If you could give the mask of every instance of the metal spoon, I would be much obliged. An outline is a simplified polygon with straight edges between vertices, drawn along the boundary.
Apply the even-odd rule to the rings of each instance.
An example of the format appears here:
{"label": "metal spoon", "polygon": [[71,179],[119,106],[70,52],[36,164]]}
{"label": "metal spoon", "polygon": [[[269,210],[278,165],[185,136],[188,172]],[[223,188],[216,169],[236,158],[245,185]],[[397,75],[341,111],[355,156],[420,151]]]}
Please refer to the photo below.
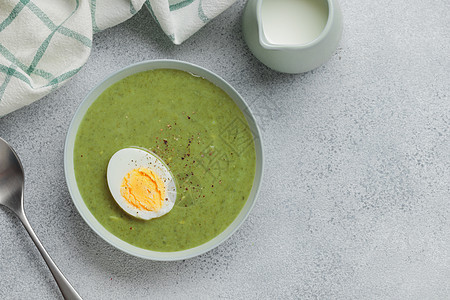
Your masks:
{"label": "metal spoon", "polygon": [[82,299],[61,272],[49,256],[32,229],[25,215],[23,207],[24,174],[22,165],[16,153],[7,142],[0,138],[0,205],[4,205],[14,212],[20,219],[48,266],[60,289],[62,294],[65,299]]}

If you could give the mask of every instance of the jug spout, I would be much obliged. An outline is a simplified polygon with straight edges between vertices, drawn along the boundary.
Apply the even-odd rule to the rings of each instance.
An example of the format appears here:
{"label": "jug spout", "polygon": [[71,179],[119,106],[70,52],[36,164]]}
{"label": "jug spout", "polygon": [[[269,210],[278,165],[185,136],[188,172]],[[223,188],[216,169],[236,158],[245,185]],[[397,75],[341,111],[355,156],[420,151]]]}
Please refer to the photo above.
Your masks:
{"label": "jug spout", "polygon": [[329,16],[329,6],[327,0],[257,0],[256,9],[256,16],[258,27],[259,42],[261,46],[266,49],[273,49],[302,47],[311,43],[318,38],[325,29]]}
{"label": "jug spout", "polygon": [[258,38],[260,46],[265,49],[270,50],[277,50],[279,47],[279,45],[274,44],[269,41],[268,40],[265,33],[264,28],[262,12],[263,5],[264,0],[257,0],[256,5],[256,16],[258,31]]}

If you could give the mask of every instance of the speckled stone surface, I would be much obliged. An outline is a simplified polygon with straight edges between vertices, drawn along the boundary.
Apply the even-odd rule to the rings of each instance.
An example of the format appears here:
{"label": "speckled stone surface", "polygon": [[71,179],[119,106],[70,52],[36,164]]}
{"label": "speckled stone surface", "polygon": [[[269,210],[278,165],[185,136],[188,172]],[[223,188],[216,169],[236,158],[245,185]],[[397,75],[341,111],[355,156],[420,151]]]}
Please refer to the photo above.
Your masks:
{"label": "speckled stone surface", "polygon": [[[179,47],[172,45],[145,10],[128,21],[96,35],[90,59],[77,76],[63,87],[37,102],[0,119],[0,136],[9,141],[22,159],[26,174],[25,209],[31,225],[58,266],[84,299],[296,299],[449,299],[450,292],[450,3],[446,1],[399,0],[393,1],[341,0],[344,18],[344,34],[338,50],[326,65],[302,75],[285,75],[269,70],[254,58],[244,43],[240,26],[244,0],[238,2]],[[89,90],[110,73],[135,62],[158,58],[171,58],[191,62],[212,70],[230,82],[249,103],[262,130],[266,157],[265,176],[256,206],[243,226],[221,246],[199,257],[180,262],[154,262],[136,258],[120,252],[99,238],[81,218],[71,201],[65,181],[63,167],[63,149],[66,131],[77,107]],[[61,297],[52,276],[18,219],[3,207],[0,211],[0,299],[56,299]]]}

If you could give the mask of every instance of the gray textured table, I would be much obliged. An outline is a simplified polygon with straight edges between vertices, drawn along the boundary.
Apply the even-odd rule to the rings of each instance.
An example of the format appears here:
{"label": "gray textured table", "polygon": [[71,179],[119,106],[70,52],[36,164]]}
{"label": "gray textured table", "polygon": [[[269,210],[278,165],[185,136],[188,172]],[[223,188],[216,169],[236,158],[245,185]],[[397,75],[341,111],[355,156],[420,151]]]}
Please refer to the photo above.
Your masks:
{"label": "gray textured table", "polygon": [[[126,22],[96,35],[90,60],[74,79],[42,100],[0,119],[0,135],[12,144],[23,161],[26,175],[25,208],[31,224],[55,262],[85,299],[138,298],[224,298],[228,299],[269,298],[338,299],[449,299],[450,293],[450,2],[445,0],[421,1],[395,1],[343,0],[344,34],[339,49],[326,65],[303,75],[283,75],[267,69],[251,55],[242,38],[240,21],[244,0],[237,3],[180,46],[172,45],[145,10]],[[135,62],[158,58],[170,58],[188,61],[210,69],[229,81],[250,104],[262,129],[266,158],[265,177],[257,204],[248,219],[237,233],[216,249],[196,258],[178,262],[152,262],[133,257],[116,250],[97,236],[82,219],[71,202],[63,173],[63,149],[66,131],[76,108],[90,89],[111,72]],[[52,299],[60,297],[59,291],[38,252],[17,218],[4,209],[0,209],[0,299]]]}

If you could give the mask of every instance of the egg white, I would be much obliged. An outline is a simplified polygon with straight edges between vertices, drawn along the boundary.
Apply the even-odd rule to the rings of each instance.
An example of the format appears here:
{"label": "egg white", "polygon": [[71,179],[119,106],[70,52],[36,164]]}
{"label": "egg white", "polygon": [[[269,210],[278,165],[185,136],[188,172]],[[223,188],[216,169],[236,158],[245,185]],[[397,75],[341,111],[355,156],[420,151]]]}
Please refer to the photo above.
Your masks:
{"label": "egg white", "polygon": [[[117,204],[126,212],[134,217],[146,220],[160,217],[168,213],[173,207],[175,203],[177,193],[175,180],[167,165],[163,161],[163,160],[154,153],[147,149],[136,147],[132,147],[119,150],[112,156],[108,164],[107,171],[107,180],[110,191]],[[159,176],[164,183],[165,189],[165,198],[161,208],[158,212],[141,210],[129,204],[121,194],[120,190],[123,179],[131,170],[142,167],[147,168]]]}

